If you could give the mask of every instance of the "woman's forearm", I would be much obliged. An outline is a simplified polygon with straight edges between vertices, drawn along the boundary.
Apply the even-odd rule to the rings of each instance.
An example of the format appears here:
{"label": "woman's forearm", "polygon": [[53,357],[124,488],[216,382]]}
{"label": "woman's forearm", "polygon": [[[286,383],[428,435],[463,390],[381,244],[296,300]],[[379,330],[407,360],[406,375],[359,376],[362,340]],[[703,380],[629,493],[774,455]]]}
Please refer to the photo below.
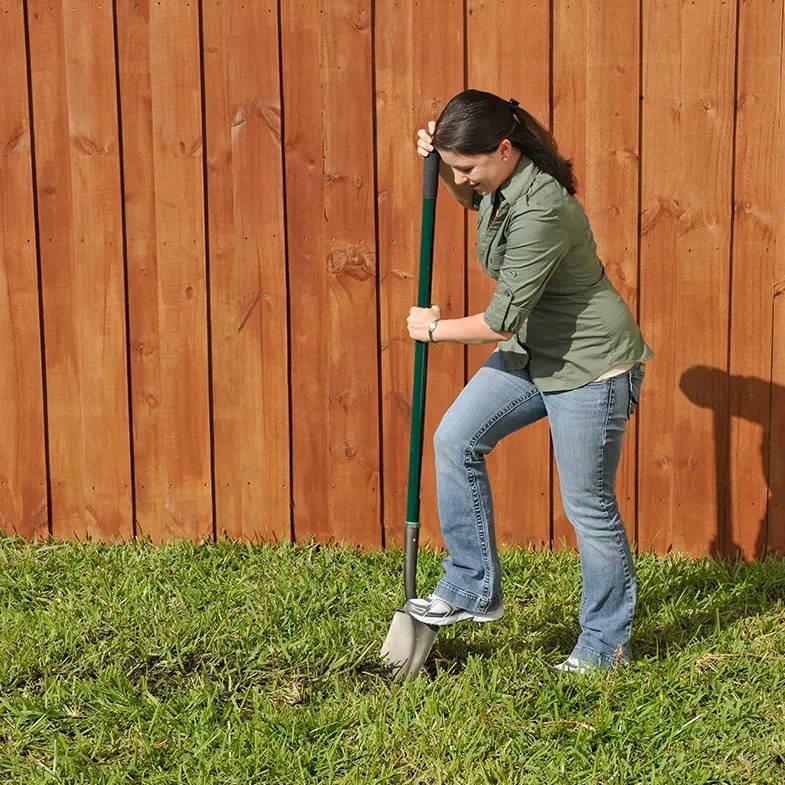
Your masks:
{"label": "woman's forearm", "polygon": [[497,333],[486,323],[483,317],[483,312],[467,317],[455,319],[441,319],[433,331],[433,337],[436,342],[454,342],[468,344],[479,344],[495,342],[506,340],[512,337],[514,333]]}

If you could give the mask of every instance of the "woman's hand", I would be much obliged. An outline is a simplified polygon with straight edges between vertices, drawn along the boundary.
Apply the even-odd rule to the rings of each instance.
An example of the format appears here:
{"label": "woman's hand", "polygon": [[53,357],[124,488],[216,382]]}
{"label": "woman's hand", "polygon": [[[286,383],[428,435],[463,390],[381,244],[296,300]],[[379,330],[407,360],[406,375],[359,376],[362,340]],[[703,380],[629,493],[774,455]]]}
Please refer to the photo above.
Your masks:
{"label": "woman's hand", "polygon": [[434,150],[434,148],[431,143],[432,135],[434,133],[436,124],[433,120],[428,122],[427,129],[419,129],[417,133],[417,151],[419,155],[425,158]]}
{"label": "woman's hand", "polygon": [[412,307],[407,318],[407,325],[410,338],[420,341],[429,342],[428,329],[428,325],[433,321],[441,318],[439,305],[433,305],[429,308]]}
{"label": "woman's hand", "polygon": [[[457,201],[464,207],[468,209],[476,209],[473,199],[473,190],[467,181],[457,186],[450,166],[442,159],[440,163],[440,176],[445,185]],[[426,158],[435,149],[432,143],[432,135],[435,130],[436,122],[432,120],[427,123],[427,129],[419,129],[417,133],[417,153],[422,157]]]}

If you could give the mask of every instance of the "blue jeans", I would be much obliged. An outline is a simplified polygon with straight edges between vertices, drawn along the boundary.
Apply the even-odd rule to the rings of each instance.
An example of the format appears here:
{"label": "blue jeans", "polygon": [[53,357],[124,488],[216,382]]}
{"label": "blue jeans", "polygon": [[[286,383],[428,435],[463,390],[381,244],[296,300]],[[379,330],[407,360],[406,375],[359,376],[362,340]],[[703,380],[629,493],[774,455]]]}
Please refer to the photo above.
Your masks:
{"label": "blue jeans", "polygon": [[495,350],[458,396],[444,416],[434,436],[438,504],[442,534],[449,553],[443,561],[445,574],[433,593],[459,607],[480,613],[495,607],[502,601],[501,578],[495,535],[491,491],[485,458],[501,438],[547,415],[558,468],[563,507],[576,532],[583,583],[579,617],[581,632],[571,655],[596,667],[606,668],[631,659],[630,636],[637,595],[636,575],[631,550],[615,497],[615,479],[627,422],[637,406],[644,372],[640,362],[623,374],[571,390],[541,393],[531,380],[527,370],[505,371]]}

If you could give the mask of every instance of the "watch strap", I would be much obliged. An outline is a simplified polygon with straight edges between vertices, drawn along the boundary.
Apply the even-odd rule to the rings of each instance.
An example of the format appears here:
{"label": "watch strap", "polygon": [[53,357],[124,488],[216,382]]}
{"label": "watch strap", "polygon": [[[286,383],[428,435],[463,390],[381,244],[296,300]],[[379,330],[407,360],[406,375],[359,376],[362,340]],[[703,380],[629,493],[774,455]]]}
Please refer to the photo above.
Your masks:
{"label": "watch strap", "polygon": [[439,321],[439,319],[429,322],[428,329],[429,342],[433,343],[437,342],[433,337],[433,332],[436,326]]}

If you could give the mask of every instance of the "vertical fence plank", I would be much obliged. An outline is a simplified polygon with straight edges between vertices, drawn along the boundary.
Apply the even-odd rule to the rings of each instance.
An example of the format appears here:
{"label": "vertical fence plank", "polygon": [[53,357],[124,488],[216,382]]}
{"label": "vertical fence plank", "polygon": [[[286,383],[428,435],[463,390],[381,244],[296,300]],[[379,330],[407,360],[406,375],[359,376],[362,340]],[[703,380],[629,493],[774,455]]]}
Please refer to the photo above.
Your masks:
{"label": "vertical fence plank", "polygon": [[[520,4],[504,0],[493,3],[481,0],[469,0],[467,7],[468,82],[470,87],[488,91],[506,98],[514,98],[546,128],[550,123],[550,73],[549,60],[550,38],[550,4],[544,0],[527,4],[525,20],[522,24]],[[487,458],[493,486],[494,513],[498,543],[543,546],[550,542],[550,483],[549,472],[550,448],[548,422],[544,419],[504,439]],[[469,293],[468,314],[485,311],[496,283],[485,274],[475,256],[476,221],[470,220],[468,272]],[[496,345],[469,346],[468,355],[470,378],[482,365]]]}
{"label": "vertical fence plank", "polygon": [[208,172],[212,361],[217,531],[227,536],[284,540],[290,538],[288,363],[280,92],[277,3],[273,0],[261,4],[227,5],[219,0],[204,3],[205,104]]}
{"label": "vertical fence plank", "polygon": [[137,506],[137,533],[157,541],[186,537],[197,540],[212,534],[212,494],[210,470],[210,431],[203,186],[203,153],[198,6],[168,0],[158,3],[121,0],[117,4],[126,212],[135,478]]}
{"label": "vertical fence plank", "polygon": [[649,367],[646,409],[640,423],[639,546],[661,552],[671,548],[694,556],[722,550],[727,508],[729,258],[735,51],[735,4],[710,2],[667,2],[644,1],[644,91],[642,145],[641,306],[642,328],[657,356]]}
{"label": "vertical fence plank", "polygon": [[129,538],[132,531],[123,259],[112,7],[108,4],[97,9],[87,2],[49,3],[33,0],[29,5],[32,86],[43,297],[53,535],[58,538]]}
{"label": "vertical fence plank", "polygon": [[[590,43],[587,39],[587,0],[577,0],[570,2],[551,0],[553,7],[553,126],[553,130],[560,145],[560,152],[571,160],[578,185],[577,198],[583,201],[586,207],[587,137],[585,127],[581,127],[580,118],[585,118],[589,110],[587,92],[589,87],[586,72]],[[558,471],[554,454],[551,456],[551,468],[553,495],[552,508],[553,550],[560,550],[563,542],[566,548],[577,550],[577,536],[563,509]]]}
{"label": "vertical fence plank", "polygon": [[[416,152],[416,130],[437,117],[448,100],[463,88],[463,0],[426,0],[416,6],[385,0],[376,3],[375,22],[379,248],[381,323],[382,399],[384,490],[384,526],[386,542],[401,545],[405,517],[411,418],[414,344],[405,327],[409,308],[417,303],[423,160]],[[429,348],[421,501],[421,544],[442,544],[436,498],[432,437],[439,420],[459,392],[463,382],[463,347],[447,343]],[[433,274],[432,301],[440,306],[443,318],[464,317],[464,210],[440,184],[437,206]],[[438,27],[422,23],[422,19],[440,19]]]}
{"label": "vertical fence plank", "polygon": [[[785,555],[785,243],[782,239],[782,234],[785,230],[785,202],[779,198],[774,213],[776,238],[774,261],[774,283],[771,290],[772,332],[771,402],[768,430],[769,437],[768,454],[768,482],[770,495],[767,508],[766,551],[776,554]],[[779,64],[779,82],[776,106],[780,130],[776,136],[778,141],[772,175],[773,183],[781,184],[785,175],[785,146],[782,142],[782,127],[785,116],[785,60],[781,50]],[[781,31],[785,25],[782,16],[777,24]],[[745,516],[745,526],[751,525]]]}
{"label": "vertical fence plank", "polygon": [[732,557],[738,548],[748,560],[762,555],[765,551],[771,378],[772,328],[772,293],[775,282],[775,252],[776,204],[779,193],[779,180],[772,177],[769,167],[782,143],[782,119],[779,113],[779,91],[783,2],[756,3],[744,0],[740,3],[733,245],[732,252],[732,282],[730,393],[730,460],[729,553]]}
{"label": "vertical fence plank", "polygon": [[[578,180],[578,198],[585,207],[606,273],[635,316],[637,310],[638,283],[637,266],[639,139],[639,10],[637,0],[629,0],[611,5],[597,0],[557,0],[555,7],[554,66],[554,129],[562,155],[573,160],[574,171]],[[636,508],[635,500],[636,422],[633,418],[629,423],[617,479],[616,491],[621,515],[631,542],[635,540]],[[570,547],[576,547],[576,538],[557,494],[554,500],[554,544],[563,537]]]}
{"label": "vertical fence plank", "polygon": [[0,4],[0,49],[4,54],[5,81],[0,111],[0,223],[3,228],[0,241],[0,530],[29,538],[48,535],[48,517],[40,335],[31,137],[29,122],[24,8],[21,3],[4,0]]}
{"label": "vertical fence plank", "polygon": [[288,257],[291,300],[294,523],[296,539],[352,541],[368,548],[381,543],[379,484],[378,385],[374,192],[371,13],[369,0],[343,0],[330,4],[328,10],[302,0],[284,0],[281,5],[284,89],[285,171],[287,190]]}

